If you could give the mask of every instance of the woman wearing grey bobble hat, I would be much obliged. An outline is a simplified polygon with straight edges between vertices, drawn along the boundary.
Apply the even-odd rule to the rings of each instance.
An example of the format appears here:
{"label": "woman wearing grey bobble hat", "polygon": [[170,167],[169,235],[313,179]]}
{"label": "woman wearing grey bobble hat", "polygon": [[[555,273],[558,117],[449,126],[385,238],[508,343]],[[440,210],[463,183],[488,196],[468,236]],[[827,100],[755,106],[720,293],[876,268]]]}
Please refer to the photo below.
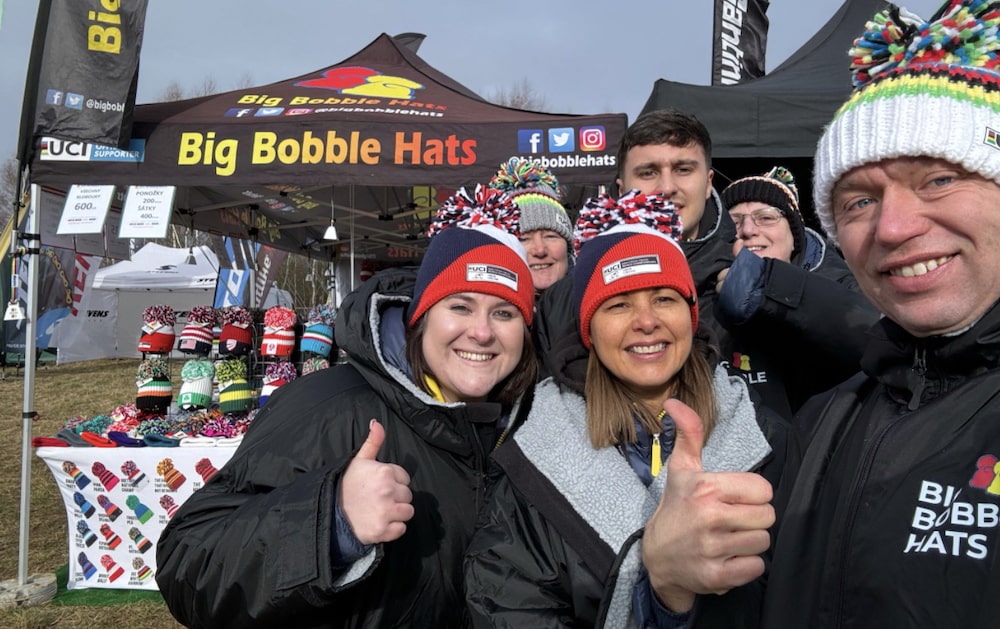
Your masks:
{"label": "woman wearing grey bobble hat", "polygon": [[733,182],[721,194],[736,229],[733,265],[719,273],[716,318],[731,333],[723,359],[730,362],[730,372],[746,378],[765,404],[788,418],[812,395],[826,390],[857,372],[868,328],[878,320],[878,311],[859,291],[856,280],[831,242],[805,225],[800,210],[798,193],[792,173],[778,165],[762,175],[746,177]]}

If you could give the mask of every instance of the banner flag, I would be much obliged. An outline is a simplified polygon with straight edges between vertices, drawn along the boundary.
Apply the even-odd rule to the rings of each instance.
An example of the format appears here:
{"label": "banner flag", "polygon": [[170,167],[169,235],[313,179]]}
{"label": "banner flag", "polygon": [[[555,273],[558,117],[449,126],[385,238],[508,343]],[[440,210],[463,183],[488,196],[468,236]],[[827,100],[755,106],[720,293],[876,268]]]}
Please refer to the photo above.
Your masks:
{"label": "banner flag", "polygon": [[258,308],[263,305],[277,277],[278,270],[287,257],[289,252],[266,246],[260,246],[256,258],[257,273],[254,286],[255,294],[254,303]]}
{"label": "banner flag", "polygon": [[18,157],[25,164],[37,136],[46,135],[58,138],[128,149],[132,127],[140,54],[147,0],[40,0],[27,76],[22,110]]}
{"label": "banner flag", "polygon": [[715,0],[714,17],[711,85],[732,85],[763,76],[765,72],[765,55],[769,22],[766,13],[770,3],[769,0]]}
{"label": "banner flag", "polygon": [[214,307],[219,308],[237,305],[242,306],[249,306],[249,293],[247,289],[253,269],[256,252],[260,248],[259,244],[243,240],[225,237],[223,245],[223,253],[219,255],[220,266],[219,275],[214,301]]}

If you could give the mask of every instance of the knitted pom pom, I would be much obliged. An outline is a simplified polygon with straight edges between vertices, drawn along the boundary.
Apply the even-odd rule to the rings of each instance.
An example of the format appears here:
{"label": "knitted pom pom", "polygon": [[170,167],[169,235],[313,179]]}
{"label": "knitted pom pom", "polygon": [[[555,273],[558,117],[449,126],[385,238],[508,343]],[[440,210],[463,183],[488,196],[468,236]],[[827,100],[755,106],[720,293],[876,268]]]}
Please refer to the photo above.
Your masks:
{"label": "knitted pom pom", "polygon": [[200,360],[194,359],[186,362],[181,371],[181,378],[186,382],[190,382],[196,380],[205,378],[212,379],[215,374],[215,368],[212,362],[208,360]]}
{"label": "knitted pom pom", "polygon": [[337,313],[337,309],[327,304],[319,304],[313,306],[310,310],[307,317],[307,324],[323,324],[333,326],[334,322]]}
{"label": "knitted pom pom", "polygon": [[265,381],[269,382],[281,379],[287,383],[293,381],[298,375],[295,367],[290,361],[280,361],[276,363],[268,364],[265,370]]}
{"label": "knitted pom pom", "polygon": [[246,379],[247,369],[245,363],[240,360],[226,360],[217,362],[216,371],[216,377],[219,382],[231,382],[238,379]]}
{"label": "knitted pom pom", "polygon": [[129,403],[127,404],[118,406],[110,413],[110,417],[117,422],[122,422],[130,420],[135,420],[139,417],[139,412],[134,403]]}
{"label": "knitted pom pom", "polygon": [[143,559],[140,557],[135,557],[132,562],[133,569],[137,571],[141,570],[145,566]]}
{"label": "knitted pom pom", "polygon": [[163,458],[157,465],[156,470],[158,475],[162,476],[166,474],[170,471],[174,469],[174,464],[171,458]]}
{"label": "knitted pom pom", "polygon": [[229,306],[231,307],[221,309],[217,312],[218,316],[218,323],[222,325],[228,324],[246,327],[252,323],[252,316],[248,309],[239,306]]}
{"label": "knitted pom pom", "polygon": [[302,375],[306,375],[315,371],[329,368],[329,361],[326,359],[318,356],[306,359],[302,364]]}
{"label": "knitted pom pom", "polygon": [[188,314],[187,321],[190,323],[196,323],[209,325],[215,323],[216,319],[216,310],[211,306],[202,305],[192,307]]}
{"label": "knitted pom pom", "polygon": [[520,157],[511,157],[507,162],[503,163],[488,184],[490,188],[496,189],[507,193],[526,188],[531,188],[540,185],[549,186],[554,190],[558,190],[559,184],[555,176],[550,171],[534,161]]}
{"label": "knitted pom pom", "polygon": [[289,329],[295,326],[297,319],[295,312],[289,308],[278,306],[274,306],[266,311],[264,317],[264,323],[266,327],[281,329]]}
{"label": "knitted pom pom", "polygon": [[440,206],[427,230],[427,236],[431,238],[444,229],[453,226],[467,226],[490,225],[519,237],[520,211],[506,193],[477,184],[474,195],[470,196],[465,188],[460,189]]}
{"label": "knitted pom pom", "polygon": [[168,373],[168,365],[165,358],[157,356],[151,356],[141,362],[137,370],[137,381],[144,381],[152,379],[165,379]]}
{"label": "knitted pom pom", "polygon": [[143,316],[144,323],[157,323],[161,325],[172,326],[176,323],[176,314],[173,308],[168,305],[161,304],[147,307],[144,311]]}
{"label": "knitted pom pom", "polygon": [[676,242],[680,241],[682,233],[682,226],[680,217],[675,211],[673,204],[665,199],[661,193],[644,194],[635,189],[616,200],[604,194],[588,200],[580,211],[574,231],[573,248],[578,255],[583,244],[604,232],[621,225],[642,224],[670,238]]}
{"label": "knitted pom pom", "polygon": [[[126,476],[131,476],[139,470],[135,462],[131,460],[126,460],[121,466],[122,473]],[[128,504],[128,501],[125,502]]]}

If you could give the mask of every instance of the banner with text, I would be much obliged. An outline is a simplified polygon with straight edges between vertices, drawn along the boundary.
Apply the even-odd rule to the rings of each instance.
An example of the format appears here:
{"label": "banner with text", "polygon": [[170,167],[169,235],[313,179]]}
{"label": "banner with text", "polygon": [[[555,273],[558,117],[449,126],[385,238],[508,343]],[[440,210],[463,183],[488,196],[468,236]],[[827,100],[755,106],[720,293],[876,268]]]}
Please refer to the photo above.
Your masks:
{"label": "banner with text", "polygon": [[770,4],[769,0],[715,0],[711,81],[711,85],[732,85],[763,76],[765,72],[765,56],[769,23],[766,12]]}

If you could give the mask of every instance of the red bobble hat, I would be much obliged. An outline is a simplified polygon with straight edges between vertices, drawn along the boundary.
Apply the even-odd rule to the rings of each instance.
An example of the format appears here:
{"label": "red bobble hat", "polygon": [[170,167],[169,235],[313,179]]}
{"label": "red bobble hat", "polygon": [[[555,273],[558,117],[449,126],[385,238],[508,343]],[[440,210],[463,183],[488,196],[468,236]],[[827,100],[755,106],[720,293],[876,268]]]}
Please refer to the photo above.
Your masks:
{"label": "red bobble hat", "polygon": [[163,354],[168,353],[172,350],[175,337],[174,325],[176,321],[176,314],[172,307],[168,305],[161,304],[147,307],[144,311],[143,316],[144,323],[137,349],[142,353],[152,353]]}
{"label": "red bobble hat", "polygon": [[682,232],[681,221],[672,203],[664,200],[661,193],[646,195],[633,190],[618,200],[602,195],[587,201],[579,215],[574,233],[574,246],[577,251],[577,259],[572,271],[574,279],[574,301],[579,317],[579,331],[585,347],[591,348],[590,321],[600,304],[613,296],[636,290],[655,288],[670,288],[676,290],[689,304],[693,328],[697,327],[698,317],[695,287],[689,265],[678,243]]}
{"label": "red bobble hat", "polygon": [[477,185],[474,196],[470,196],[463,188],[440,207],[428,231],[431,241],[419,269],[413,296],[408,312],[408,325],[412,327],[429,308],[445,297],[463,292],[482,293],[505,299],[519,309],[527,325],[531,323],[534,304],[534,291],[526,254],[518,239],[519,210],[503,192]]}
{"label": "red bobble hat", "polygon": [[250,312],[241,306],[233,306],[217,311],[219,322],[221,327],[218,353],[223,356],[240,356],[248,354],[252,348],[252,337],[251,326],[253,322],[253,318]]}
{"label": "red bobble hat", "polygon": [[292,309],[279,306],[274,306],[266,311],[264,317],[264,332],[261,344],[261,355],[266,356],[288,357],[292,355],[295,345],[295,326],[297,322],[297,316]]}

